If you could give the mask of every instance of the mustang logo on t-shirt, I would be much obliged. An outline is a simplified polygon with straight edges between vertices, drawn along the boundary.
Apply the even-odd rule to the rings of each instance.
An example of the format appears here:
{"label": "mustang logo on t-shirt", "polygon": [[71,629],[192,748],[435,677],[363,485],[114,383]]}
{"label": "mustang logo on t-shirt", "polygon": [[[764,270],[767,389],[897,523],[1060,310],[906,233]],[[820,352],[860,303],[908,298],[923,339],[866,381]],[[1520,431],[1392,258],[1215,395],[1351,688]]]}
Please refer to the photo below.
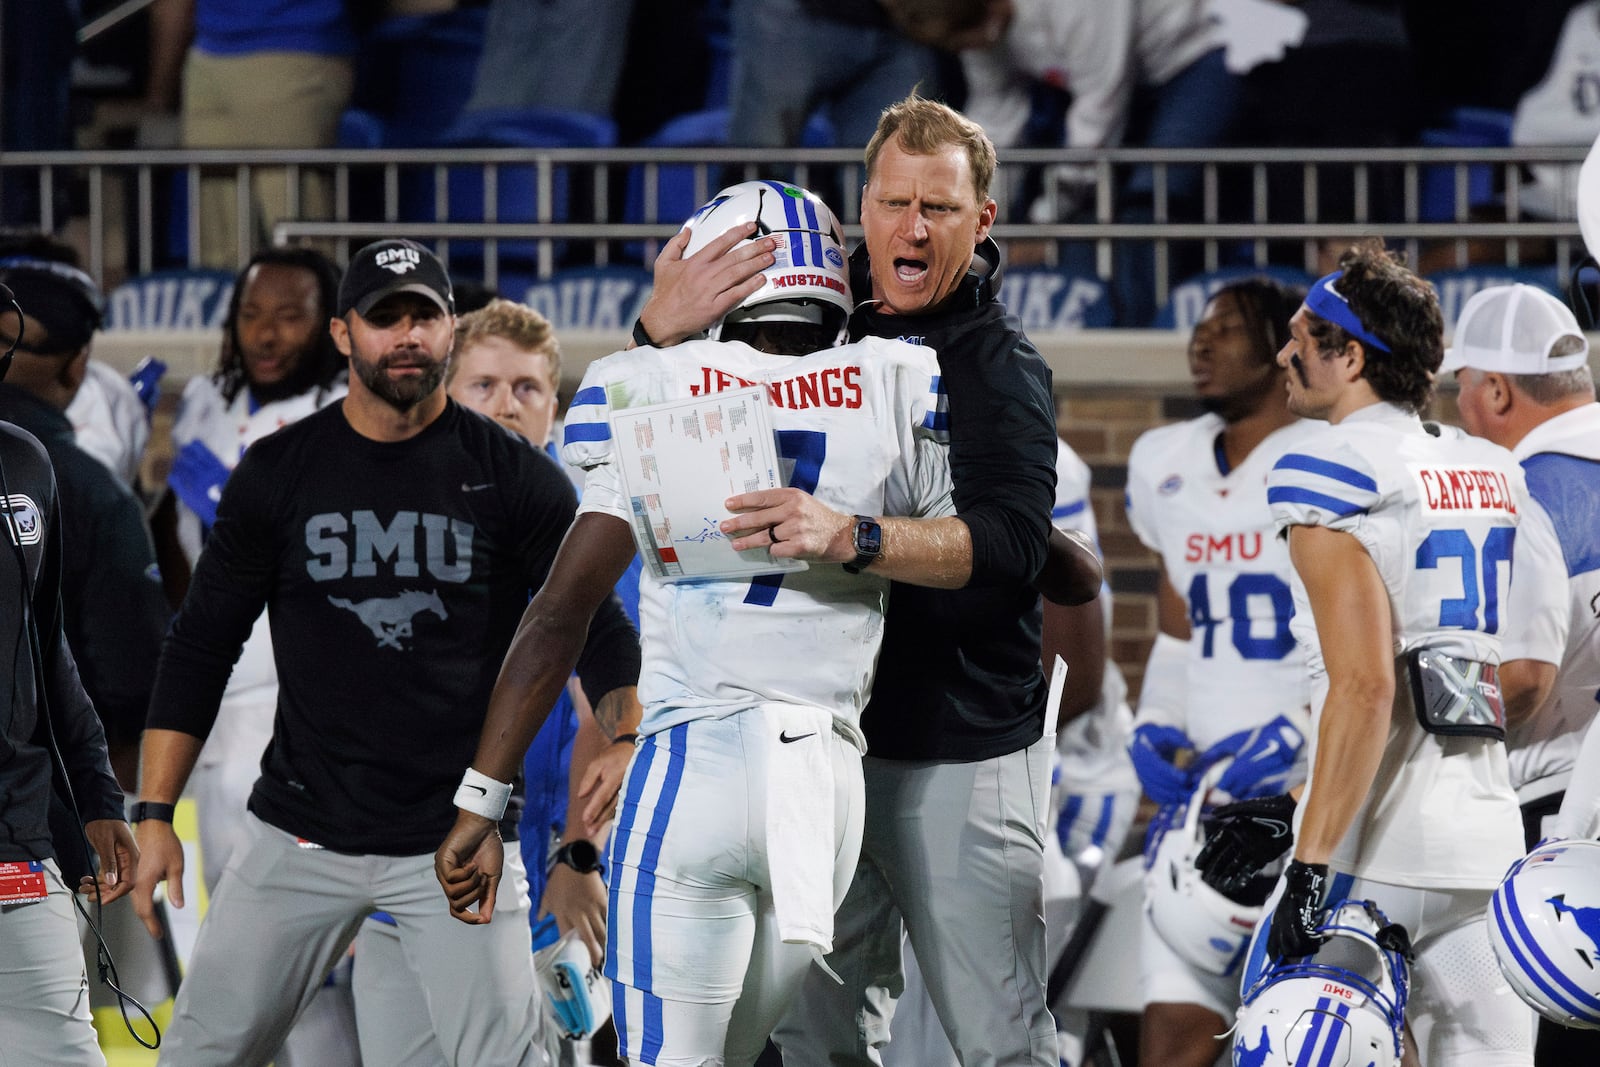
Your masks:
{"label": "mustang logo on t-shirt", "polygon": [[388,647],[404,650],[401,640],[413,637],[413,620],[420,612],[431,611],[442,620],[449,616],[437,592],[406,591],[395,597],[367,599],[359,602],[330,596],[328,600],[333,605],[347,609],[357,615],[377,639],[379,647]]}

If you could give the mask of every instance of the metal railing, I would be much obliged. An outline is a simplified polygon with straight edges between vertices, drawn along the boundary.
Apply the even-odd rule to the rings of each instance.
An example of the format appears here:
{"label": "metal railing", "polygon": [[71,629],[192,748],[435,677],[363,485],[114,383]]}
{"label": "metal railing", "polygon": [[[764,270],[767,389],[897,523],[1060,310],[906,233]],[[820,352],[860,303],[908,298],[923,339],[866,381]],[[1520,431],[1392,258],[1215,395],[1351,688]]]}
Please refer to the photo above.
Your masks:
{"label": "metal railing", "polygon": [[[249,191],[256,173],[281,167],[289,179],[281,219],[269,230],[272,239],[322,238],[347,255],[351,242],[394,233],[439,240],[447,262],[463,241],[485,242],[469,256],[492,286],[507,267],[507,242],[532,242],[532,250],[517,248],[518,268],[546,278],[561,264],[648,259],[655,243],[675,233],[682,216],[662,217],[659,193],[670,184],[698,205],[726,181],[773,175],[828,189],[849,236],[857,236],[863,168],[857,149],[456,149],[11,152],[0,158],[0,187],[32,190],[39,228],[56,232],[70,215],[86,230],[87,269],[102,282],[163,267],[202,264],[199,218],[202,181],[218,175],[233,179],[233,216],[241,261],[248,256],[262,228]],[[1311,270],[1319,241],[1372,232],[1404,244],[1414,256],[1423,242],[1449,242],[1456,265],[1467,266],[1471,242],[1491,242],[1507,266],[1525,265],[1533,254],[1564,273],[1582,253],[1576,221],[1524,217],[1525,165],[1582,163],[1585,148],[1497,148],[1315,149],[1005,151],[996,190],[1021,189],[1031,172],[1059,163],[1089,164],[1095,175],[1089,221],[1049,224],[1001,223],[994,232],[1003,242],[1032,239],[1096,241],[1100,275],[1109,277],[1112,245],[1130,240],[1155,242],[1157,300],[1169,290],[1172,249],[1197,246],[1205,270],[1242,254],[1259,265],[1291,243]],[[1119,186],[1132,167],[1154,168],[1153,222],[1118,222]],[[332,218],[301,219],[300,186],[310,174],[332,187]],[[1168,190],[1177,168],[1199,169],[1201,194],[1182,217]],[[465,182],[481,208],[473,219],[452,218],[452,186]],[[1323,192],[1335,177],[1348,188],[1348,211],[1330,219],[1322,205]],[[1492,203],[1473,203],[1486,183],[1495,190]],[[1441,178],[1449,185],[1442,209],[1435,191]]]}

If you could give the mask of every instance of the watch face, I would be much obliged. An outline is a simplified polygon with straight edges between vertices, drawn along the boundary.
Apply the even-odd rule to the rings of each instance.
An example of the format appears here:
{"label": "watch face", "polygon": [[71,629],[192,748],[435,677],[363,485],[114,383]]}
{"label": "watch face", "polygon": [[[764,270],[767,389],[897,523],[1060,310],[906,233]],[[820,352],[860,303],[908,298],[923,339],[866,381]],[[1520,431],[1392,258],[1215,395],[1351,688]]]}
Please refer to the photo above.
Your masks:
{"label": "watch face", "polygon": [[878,522],[870,520],[861,520],[857,523],[855,535],[855,547],[858,554],[876,556],[881,550],[881,527]]}
{"label": "watch face", "polygon": [[580,872],[587,873],[598,869],[599,861],[598,848],[589,840],[580,838],[569,843],[565,847],[569,865]]}

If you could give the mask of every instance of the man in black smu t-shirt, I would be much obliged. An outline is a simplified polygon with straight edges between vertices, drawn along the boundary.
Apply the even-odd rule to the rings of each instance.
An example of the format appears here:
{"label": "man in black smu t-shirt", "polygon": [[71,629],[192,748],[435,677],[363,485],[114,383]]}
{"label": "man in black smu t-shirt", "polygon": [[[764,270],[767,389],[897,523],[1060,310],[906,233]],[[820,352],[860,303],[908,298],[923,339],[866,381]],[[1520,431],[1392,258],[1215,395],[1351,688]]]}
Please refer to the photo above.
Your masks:
{"label": "man in black smu t-shirt", "polygon": [[[575,510],[575,495],[560,468],[520,438],[447,400],[441,385],[454,327],[448,278],[433,255],[411,242],[385,240],[357,252],[341,289],[332,335],[351,361],[350,396],[252,445],[225,486],[211,536],[164,648],[143,750],[141,842],[145,852],[135,897],[142,914],[161,880],[176,899],[182,852],[167,820],[214,718],[229,669],[260,608],[267,606],[281,688],[273,736],[250,800],[254,837],[231,860],[201,931],[163,1048],[164,1064],[263,1064],[369,913],[391,914],[427,996],[433,1030],[457,1063],[539,1063],[532,1045],[538,1009],[528,954],[527,916],[512,908],[480,928],[457,924],[436,901],[431,850],[454,822],[453,792],[475,749],[490,689],[529,596],[542,582]],[[636,722],[637,638],[615,601],[594,622],[579,674],[595,706],[633,705],[619,718]]]}

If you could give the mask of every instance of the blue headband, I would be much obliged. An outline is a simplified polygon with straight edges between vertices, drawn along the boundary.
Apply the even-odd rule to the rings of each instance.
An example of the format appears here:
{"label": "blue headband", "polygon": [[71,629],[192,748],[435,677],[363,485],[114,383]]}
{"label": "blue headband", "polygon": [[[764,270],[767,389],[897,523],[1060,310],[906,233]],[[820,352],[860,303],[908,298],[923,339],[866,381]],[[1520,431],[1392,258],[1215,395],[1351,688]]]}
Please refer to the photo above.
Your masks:
{"label": "blue headband", "polygon": [[1342,276],[1342,271],[1336,271],[1317,280],[1310,288],[1304,302],[1305,306],[1319,316],[1341,327],[1352,336],[1369,346],[1392,354],[1391,347],[1366,329],[1347,301],[1334,286],[1334,282]]}

